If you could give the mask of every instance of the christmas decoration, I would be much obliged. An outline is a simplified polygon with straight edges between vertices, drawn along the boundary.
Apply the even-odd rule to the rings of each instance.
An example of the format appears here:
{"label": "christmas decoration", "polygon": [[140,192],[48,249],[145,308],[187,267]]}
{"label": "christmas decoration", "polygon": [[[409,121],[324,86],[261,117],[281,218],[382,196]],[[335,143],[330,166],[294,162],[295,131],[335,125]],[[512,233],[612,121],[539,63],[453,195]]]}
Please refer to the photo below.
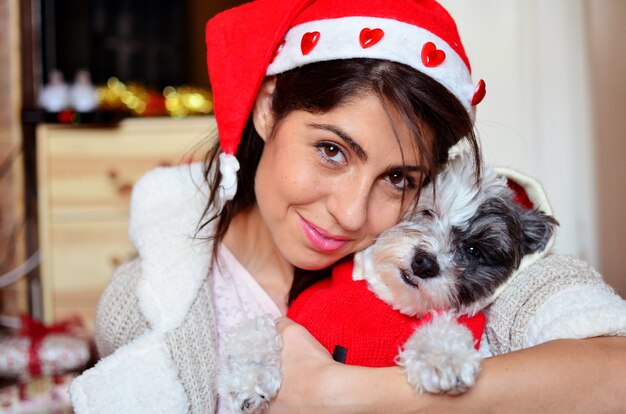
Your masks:
{"label": "christmas decoration", "polygon": [[66,374],[55,376],[43,376],[30,380],[17,383],[0,389],[0,412],[4,414],[43,414],[47,413],[62,414],[69,414],[73,413],[68,391],[70,382],[75,378],[76,374]]}
{"label": "christmas decoration", "polygon": [[96,88],[92,85],[90,73],[85,70],[81,70],[76,73],[74,82],[69,90],[71,105],[73,109],[79,112],[88,112],[94,110],[98,105],[98,101],[96,93]]}
{"label": "christmas decoration", "polygon": [[57,70],[52,70],[49,75],[49,82],[43,87],[39,97],[39,105],[49,112],[58,112],[68,108],[70,105],[70,94],[68,85],[64,82],[63,74]]}
{"label": "christmas decoration", "polygon": [[36,377],[40,375],[56,375],[85,367],[91,356],[89,341],[85,337],[81,323],[77,318],[47,326],[27,316],[22,316],[21,321],[21,328],[17,335],[8,335],[0,336],[0,376],[10,378],[23,378]]}
{"label": "christmas decoration", "polygon": [[182,117],[194,115],[205,115],[213,112],[213,96],[209,90],[197,87],[187,86],[166,86],[162,93],[150,89],[136,83],[126,84],[114,77],[110,77],[105,86],[96,89],[101,109],[108,110],[126,110],[137,116],[165,116]]}
{"label": "christmas decoration", "polygon": [[184,86],[176,88],[171,86],[165,87],[163,93],[165,97],[165,105],[168,112],[171,116],[178,117],[182,117],[190,115],[201,115],[210,114],[213,109],[212,94],[207,90],[201,88]]}
{"label": "christmas decoration", "polygon": [[145,116],[166,115],[165,102],[164,98],[156,92],[148,89],[140,84],[134,83],[125,84],[115,77],[108,78],[107,85],[97,88],[97,93],[101,109],[108,110],[126,110],[137,116]]}

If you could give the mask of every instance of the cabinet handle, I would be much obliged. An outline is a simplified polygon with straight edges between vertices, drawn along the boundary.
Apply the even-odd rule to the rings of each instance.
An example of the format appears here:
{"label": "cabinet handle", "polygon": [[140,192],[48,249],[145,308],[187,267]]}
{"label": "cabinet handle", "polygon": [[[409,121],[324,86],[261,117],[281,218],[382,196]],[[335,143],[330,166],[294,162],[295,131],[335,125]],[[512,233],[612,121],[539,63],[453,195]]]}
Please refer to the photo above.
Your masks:
{"label": "cabinet handle", "polygon": [[132,184],[126,181],[121,180],[119,176],[120,176],[119,172],[115,169],[111,169],[106,173],[112,183],[116,189],[117,193],[121,195],[128,195],[131,193],[133,186]]}
{"label": "cabinet handle", "polygon": [[117,268],[118,266],[122,264],[122,260],[117,256],[114,256],[110,258],[110,264],[111,264],[113,268]]}
{"label": "cabinet handle", "polygon": [[[193,156],[186,156],[180,160],[178,164],[179,165],[187,165],[195,162]],[[162,161],[158,162],[157,166],[164,167],[170,167],[174,165],[171,161],[165,160],[160,160]]]}
{"label": "cabinet handle", "polygon": [[115,268],[124,263],[134,259],[138,256],[137,251],[133,250],[127,252],[120,255],[114,255],[110,257],[110,264]]}

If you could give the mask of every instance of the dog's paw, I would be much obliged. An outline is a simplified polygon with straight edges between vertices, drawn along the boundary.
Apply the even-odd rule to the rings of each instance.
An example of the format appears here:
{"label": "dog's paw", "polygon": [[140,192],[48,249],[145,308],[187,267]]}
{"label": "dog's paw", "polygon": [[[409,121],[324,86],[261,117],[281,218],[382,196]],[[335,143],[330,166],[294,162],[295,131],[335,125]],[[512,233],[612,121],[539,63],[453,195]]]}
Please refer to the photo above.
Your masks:
{"label": "dog's paw", "polygon": [[465,326],[458,324],[455,317],[446,313],[442,315],[436,315],[430,323],[418,329],[407,341],[396,359],[397,364],[403,367],[408,382],[419,392],[458,394],[463,393],[473,386],[480,371],[481,355],[474,347],[474,340],[472,334]]}
{"label": "dog's paw", "polygon": [[242,324],[228,334],[225,341],[225,345],[219,358],[218,380],[218,394],[231,408],[233,412],[248,413],[261,413],[267,410],[270,402],[277,394],[281,384],[280,363],[280,357],[281,341],[277,331],[275,321],[268,315]]}

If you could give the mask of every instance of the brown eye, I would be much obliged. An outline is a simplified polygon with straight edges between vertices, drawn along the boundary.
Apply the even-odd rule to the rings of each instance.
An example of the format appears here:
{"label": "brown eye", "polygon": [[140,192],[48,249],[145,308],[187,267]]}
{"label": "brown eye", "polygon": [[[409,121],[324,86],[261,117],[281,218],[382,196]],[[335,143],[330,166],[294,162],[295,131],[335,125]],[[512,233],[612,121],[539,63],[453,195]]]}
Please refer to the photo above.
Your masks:
{"label": "brown eye", "polygon": [[405,179],[405,178],[404,174],[400,173],[391,173],[389,176],[389,180],[391,184],[398,186],[402,184]]}
{"label": "brown eye", "polygon": [[402,191],[408,190],[412,190],[416,189],[415,181],[414,178],[401,171],[393,171],[386,174],[385,180],[397,190]]}
{"label": "brown eye", "polygon": [[339,148],[336,146],[331,144],[327,144],[323,149],[324,155],[325,155],[330,158],[332,158],[336,157],[339,153]]}
{"label": "brown eye", "polygon": [[319,152],[320,156],[326,161],[332,164],[343,164],[347,161],[343,151],[340,146],[331,142],[321,142],[314,145]]}

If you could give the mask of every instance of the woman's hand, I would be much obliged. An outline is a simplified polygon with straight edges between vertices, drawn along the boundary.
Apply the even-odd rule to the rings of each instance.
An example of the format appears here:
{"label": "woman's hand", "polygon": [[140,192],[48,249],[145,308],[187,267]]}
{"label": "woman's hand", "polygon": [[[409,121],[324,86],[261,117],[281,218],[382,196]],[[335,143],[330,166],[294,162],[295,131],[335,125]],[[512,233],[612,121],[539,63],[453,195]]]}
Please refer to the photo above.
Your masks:
{"label": "woman's hand", "polygon": [[277,326],[283,342],[283,347],[281,352],[282,366],[282,385],[278,395],[271,405],[271,413],[321,412],[326,404],[325,400],[332,396],[332,381],[328,381],[329,376],[337,364],[328,352],[305,328],[286,317],[282,317],[277,320]]}

